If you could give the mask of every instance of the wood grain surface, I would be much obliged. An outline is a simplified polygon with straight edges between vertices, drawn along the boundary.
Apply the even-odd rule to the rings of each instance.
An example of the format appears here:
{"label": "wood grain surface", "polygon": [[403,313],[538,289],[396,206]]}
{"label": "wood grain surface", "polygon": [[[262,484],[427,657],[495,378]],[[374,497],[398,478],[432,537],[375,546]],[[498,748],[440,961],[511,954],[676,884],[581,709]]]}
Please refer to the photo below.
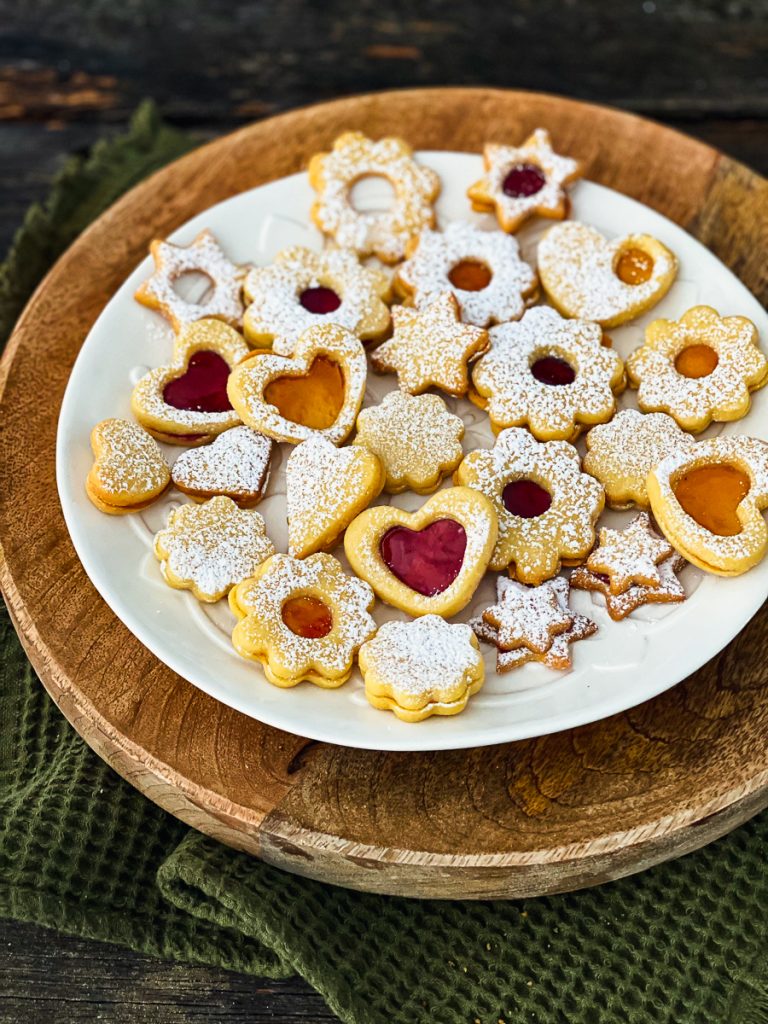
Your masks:
{"label": "wood grain surface", "polygon": [[[583,159],[589,176],[648,203],[691,230],[727,262],[764,301],[768,295],[768,183],[702,144],[627,114],[535,94],[458,89],[366,96],[303,110],[256,124],[197,151],[135,189],[86,232],[57,264],[23,315],[4,359],[0,472],[7,483],[0,505],[3,589],[32,661],[65,714],[95,749],[147,795],[195,827],[297,873],[376,891],[451,897],[529,894],[577,887],[624,874],[709,842],[768,803],[768,677],[762,654],[768,632],[768,616],[760,614],[724,653],[686,682],[656,700],[607,721],[552,737],[470,751],[423,754],[381,754],[317,744],[263,726],[218,704],[167,670],[115,619],[92,588],[71,548],[59,509],[51,506],[56,415],[73,358],[95,317],[155,234],[165,234],[196,212],[238,191],[297,170],[344,127],[364,127],[375,136],[398,130],[417,147],[477,150],[486,137],[520,138],[538,124],[549,126],[559,147]],[[49,402],[36,400],[44,383]]]}

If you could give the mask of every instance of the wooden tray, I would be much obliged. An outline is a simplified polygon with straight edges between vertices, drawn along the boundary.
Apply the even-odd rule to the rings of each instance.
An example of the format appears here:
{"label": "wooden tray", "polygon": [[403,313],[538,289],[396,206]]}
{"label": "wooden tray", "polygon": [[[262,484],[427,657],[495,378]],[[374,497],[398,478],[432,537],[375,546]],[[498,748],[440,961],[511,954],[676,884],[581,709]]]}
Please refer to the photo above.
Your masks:
{"label": "wooden tray", "polygon": [[317,106],[261,122],[193,152],[136,188],[99,219],[56,264],[22,315],[1,365],[0,520],[2,588],[25,647],[46,688],[84,739],[133,785],[186,823],[293,872],[355,888],[417,896],[462,897],[517,896],[572,889],[614,878],[694,849],[735,827],[768,804],[768,614],[762,611],[723,653],[689,680],[649,703],[600,723],[536,740],[466,751],[420,754],[365,752],[315,743],[261,725],[217,703],[165,668],[117,620],[90,585],[69,541],[55,492],[54,455],[58,411],[73,360],[96,317],[122,280],[144,256],[151,237],[169,233],[194,214],[242,190],[296,171],[345,128],[405,135],[417,148],[479,151],[486,139],[519,140],[539,124],[551,129],[558,148],[585,161],[587,176],[645,202],[687,228],[736,272],[764,303],[768,298],[768,182],[701,143],[627,114],[543,95],[476,89],[438,89],[370,95]]}

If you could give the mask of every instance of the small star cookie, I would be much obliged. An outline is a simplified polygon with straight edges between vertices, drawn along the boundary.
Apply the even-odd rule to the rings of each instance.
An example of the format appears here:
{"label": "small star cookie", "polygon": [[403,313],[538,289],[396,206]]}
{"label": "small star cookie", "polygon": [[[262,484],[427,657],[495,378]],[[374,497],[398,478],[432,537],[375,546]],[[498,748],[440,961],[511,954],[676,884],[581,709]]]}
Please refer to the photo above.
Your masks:
{"label": "small star cookie", "polygon": [[600,593],[604,596],[606,609],[613,621],[621,621],[638,608],[646,604],[678,603],[684,601],[686,596],[684,588],[677,575],[686,564],[685,559],[676,551],[658,564],[659,582],[653,586],[633,584],[621,594],[612,594],[608,578],[591,571],[586,565],[577,567],[571,575],[571,586],[578,589]]}
{"label": "small star cookie", "polygon": [[648,512],[640,512],[623,531],[606,528],[600,530],[598,546],[587,559],[586,566],[591,572],[607,578],[610,592],[614,595],[622,594],[635,584],[653,589],[661,584],[659,564],[674,553],[672,545],[652,529]]}
{"label": "small star cookie", "polygon": [[569,629],[573,623],[573,615],[561,606],[555,587],[541,585],[534,588],[505,586],[499,595],[497,602],[483,612],[483,620],[496,629],[496,639],[500,649],[507,651],[525,647],[538,654],[545,654],[552,646],[555,637]]}

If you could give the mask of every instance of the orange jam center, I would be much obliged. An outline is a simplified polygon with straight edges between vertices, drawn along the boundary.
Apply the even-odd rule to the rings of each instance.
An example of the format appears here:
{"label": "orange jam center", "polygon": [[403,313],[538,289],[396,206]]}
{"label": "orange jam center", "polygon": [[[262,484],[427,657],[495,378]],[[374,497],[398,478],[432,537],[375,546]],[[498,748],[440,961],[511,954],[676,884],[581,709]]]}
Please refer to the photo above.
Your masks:
{"label": "orange jam center", "polygon": [[654,265],[653,258],[646,252],[638,248],[629,248],[621,253],[616,264],[615,273],[623,283],[631,285],[638,285],[646,282],[650,279]]}
{"label": "orange jam center", "polygon": [[694,379],[705,377],[712,373],[718,364],[718,356],[714,349],[705,344],[694,344],[683,349],[675,359],[675,369],[681,376]]}
{"label": "orange jam center", "polygon": [[324,430],[335,422],[344,403],[345,391],[344,375],[340,366],[326,356],[321,355],[316,357],[306,374],[299,377],[288,376],[275,378],[264,389],[264,400],[274,406],[284,418],[312,429]]}
{"label": "orange jam center", "polygon": [[448,278],[452,285],[461,290],[474,292],[485,289],[489,284],[492,278],[492,274],[489,267],[484,263],[477,260],[467,259],[459,262],[448,272]]}
{"label": "orange jam center", "polygon": [[283,605],[281,612],[283,622],[293,633],[303,638],[314,639],[321,638],[329,634],[333,626],[333,619],[331,611],[321,600],[310,596],[299,596],[288,599]]}
{"label": "orange jam center", "polygon": [[735,511],[750,489],[750,478],[740,469],[730,464],[713,464],[699,467],[683,474],[673,486],[674,493],[683,510],[705,529],[718,536],[732,536],[741,532],[742,525]]}

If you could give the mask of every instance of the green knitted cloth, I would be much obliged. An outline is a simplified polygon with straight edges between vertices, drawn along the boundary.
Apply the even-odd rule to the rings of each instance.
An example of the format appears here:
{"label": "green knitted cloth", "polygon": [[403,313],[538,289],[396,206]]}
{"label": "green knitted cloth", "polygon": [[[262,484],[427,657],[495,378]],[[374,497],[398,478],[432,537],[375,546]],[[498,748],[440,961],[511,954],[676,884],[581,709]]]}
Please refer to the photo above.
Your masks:
{"label": "green knitted cloth", "polygon": [[[65,722],[36,679],[3,610],[0,622],[0,914],[186,961],[208,963],[273,978],[298,972],[319,990],[342,1021],[359,1024],[764,1024],[768,1021],[768,813],[700,852],[634,877],[580,893],[519,902],[449,903],[361,895],[287,875],[193,832],[143,798],[96,757]],[[0,273],[0,335],[5,336],[19,309],[52,260],[107,205],[135,181],[189,147],[189,139],[161,124],[151,106],[141,108],[126,136],[99,145],[88,159],[68,163],[46,205],[31,210]]]}

